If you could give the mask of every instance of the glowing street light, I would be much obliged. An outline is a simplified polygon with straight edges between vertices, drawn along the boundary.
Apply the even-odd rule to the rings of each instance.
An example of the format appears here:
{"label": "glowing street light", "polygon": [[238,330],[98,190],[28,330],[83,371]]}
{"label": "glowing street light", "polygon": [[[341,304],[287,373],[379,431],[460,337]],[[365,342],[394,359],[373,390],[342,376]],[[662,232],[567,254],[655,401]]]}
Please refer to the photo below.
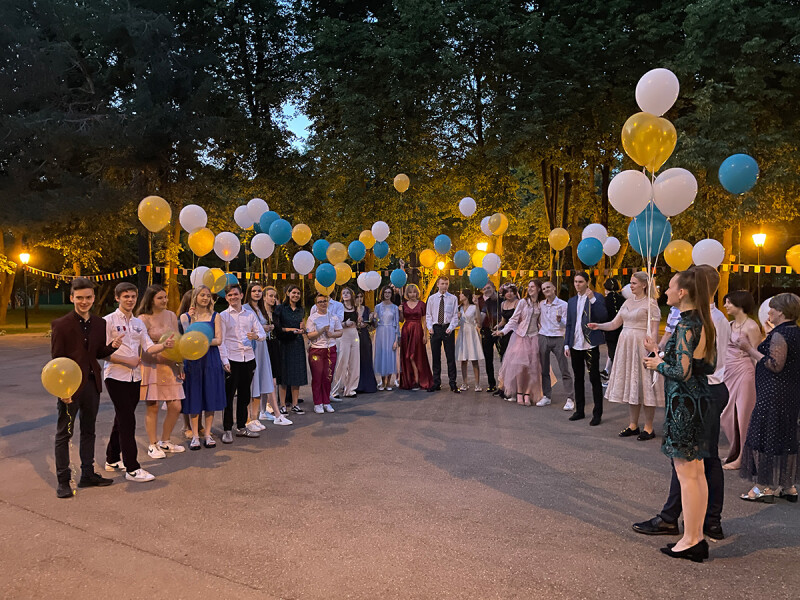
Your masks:
{"label": "glowing street light", "polygon": [[754,245],[758,248],[762,248],[765,244],[767,235],[764,233],[754,233],[752,237]]}
{"label": "glowing street light", "polygon": [[29,326],[28,311],[28,294],[27,273],[27,269],[26,267],[30,260],[30,253],[24,252],[19,255],[19,259],[23,265],[23,274],[24,300],[24,315],[25,327],[27,330]]}
{"label": "glowing street light", "polygon": [[438,261],[437,264],[437,266],[439,270],[443,270],[445,266],[445,262],[443,261]]}
{"label": "glowing street light", "polygon": [[762,232],[752,234],[752,240],[757,249],[758,258],[757,260],[758,264],[757,271],[757,293],[758,305],[760,308],[761,302],[761,288],[760,284],[761,268],[761,250],[764,246],[766,241],[767,235]]}

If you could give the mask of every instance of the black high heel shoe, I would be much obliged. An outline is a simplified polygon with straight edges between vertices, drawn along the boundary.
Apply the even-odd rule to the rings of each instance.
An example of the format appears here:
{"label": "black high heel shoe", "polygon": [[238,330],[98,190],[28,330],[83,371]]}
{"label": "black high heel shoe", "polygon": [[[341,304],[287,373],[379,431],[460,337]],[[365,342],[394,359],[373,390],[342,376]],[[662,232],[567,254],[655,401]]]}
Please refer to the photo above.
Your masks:
{"label": "black high heel shoe", "polygon": [[709,549],[707,541],[704,539],[697,544],[684,550],[677,552],[673,550],[674,545],[669,545],[666,547],[659,549],[662,553],[670,557],[674,558],[691,560],[692,562],[701,563],[709,557]]}

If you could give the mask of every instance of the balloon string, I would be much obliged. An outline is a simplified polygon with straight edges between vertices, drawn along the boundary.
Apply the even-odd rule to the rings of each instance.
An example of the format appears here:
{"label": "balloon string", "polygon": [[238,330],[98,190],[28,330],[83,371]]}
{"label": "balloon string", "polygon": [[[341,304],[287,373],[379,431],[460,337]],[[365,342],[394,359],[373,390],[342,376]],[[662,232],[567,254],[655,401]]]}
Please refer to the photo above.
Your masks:
{"label": "balloon string", "polygon": [[[74,421],[73,416],[70,412],[68,405],[65,405],[68,416],[68,424],[67,431],[69,438],[69,454],[72,455],[74,448],[72,437],[73,433],[73,423]],[[71,484],[76,484],[78,474],[76,465],[70,459],[70,474]],[[73,489],[73,495],[76,493]]]}

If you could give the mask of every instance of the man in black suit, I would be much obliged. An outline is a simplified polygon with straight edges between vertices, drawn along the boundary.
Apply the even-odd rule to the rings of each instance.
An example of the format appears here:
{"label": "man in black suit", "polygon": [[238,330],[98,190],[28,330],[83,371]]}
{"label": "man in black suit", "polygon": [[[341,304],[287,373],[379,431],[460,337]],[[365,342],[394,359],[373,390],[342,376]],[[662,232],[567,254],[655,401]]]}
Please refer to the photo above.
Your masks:
{"label": "man in black suit", "polygon": [[589,275],[585,272],[579,271],[574,274],[574,285],[577,292],[568,302],[564,352],[566,357],[570,358],[574,376],[575,411],[569,420],[574,421],[585,418],[585,396],[584,381],[585,371],[588,367],[594,402],[593,415],[590,426],[600,425],[603,409],[603,391],[599,365],[600,351],[599,346],[604,343],[603,331],[588,329],[588,322],[600,323],[608,321],[606,307],[603,298],[597,297],[589,286]]}
{"label": "man in black suit", "polygon": [[102,385],[102,371],[97,360],[111,355],[121,344],[122,336],[113,339],[110,344],[106,345],[106,324],[104,319],[90,313],[95,299],[94,284],[86,278],[78,277],[71,282],[70,294],[75,310],[51,323],[51,358],[68,357],[80,366],[82,373],[82,383],[74,395],[68,398],[59,398],[57,405],[58,411],[57,429],[55,439],[55,460],[58,482],[57,497],[69,498],[75,495],[70,483],[71,478],[69,445],[75,426],[76,415],[80,412],[80,444],[81,474],[78,487],[108,486],[113,480],[102,477],[94,471],[95,425]]}

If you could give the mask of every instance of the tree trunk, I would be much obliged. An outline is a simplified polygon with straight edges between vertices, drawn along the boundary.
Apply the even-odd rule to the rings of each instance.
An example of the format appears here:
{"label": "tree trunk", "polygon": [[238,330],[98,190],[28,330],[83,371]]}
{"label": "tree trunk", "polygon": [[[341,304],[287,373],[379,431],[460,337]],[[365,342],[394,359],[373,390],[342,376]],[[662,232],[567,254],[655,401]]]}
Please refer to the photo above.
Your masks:
{"label": "tree trunk", "polygon": [[604,164],[600,166],[601,174],[601,223],[604,227],[608,228],[609,208],[609,199],[608,190],[610,182],[610,173],[611,169],[609,164]]}
{"label": "tree trunk", "polygon": [[[16,275],[19,265],[13,260],[15,266],[13,272],[9,273],[4,272],[0,272],[0,325],[6,324],[7,320],[7,309],[12,296],[14,283]],[[0,233],[0,254],[5,254],[5,247],[2,230]],[[19,243],[15,241],[11,255],[5,255],[9,258],[14,255]]]}
{"label": "tree trunk", "polygon": [[77,276],[81,276],[81,265],[78,261],[74,261],[72,266],[74,275],[77,277]]}
{"label": "tree trunk", "polygon": [[[723,302],[723,298],[728,294],[730,274],[730,266],[727,270],[720,270],[720,282],[718,290],[717,301],[718,306],[722,308]],[[726,228],[723,234],[723,246],[725,250],[725,257],[722,264],[729,264],[729,258],[732,253],[733,241],[733,227],[731,226]]]}

